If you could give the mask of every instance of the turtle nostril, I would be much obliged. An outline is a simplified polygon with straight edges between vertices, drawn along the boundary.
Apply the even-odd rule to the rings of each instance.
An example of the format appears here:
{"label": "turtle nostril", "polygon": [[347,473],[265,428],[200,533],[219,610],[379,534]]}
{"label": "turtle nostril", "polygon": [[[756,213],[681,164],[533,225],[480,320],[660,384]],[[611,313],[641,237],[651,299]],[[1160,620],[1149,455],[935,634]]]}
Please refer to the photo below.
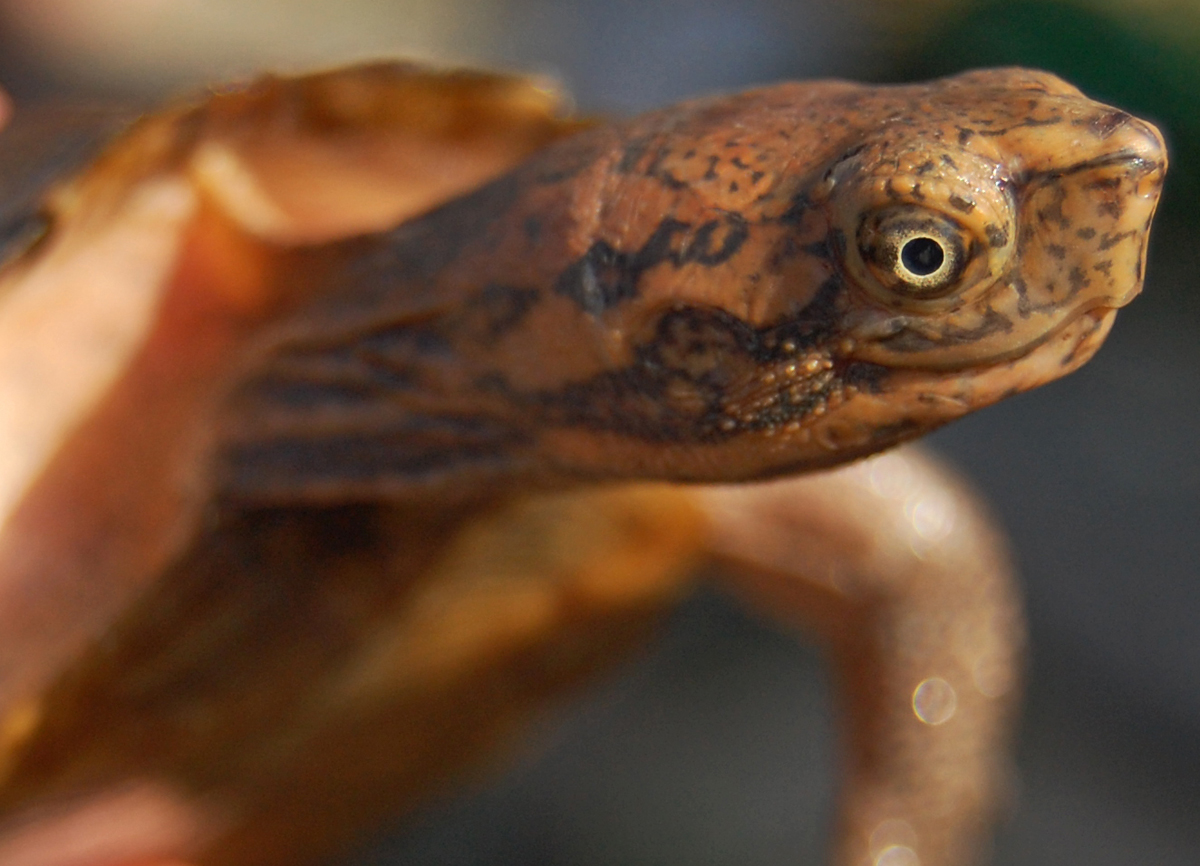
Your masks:
{"label": "turtle nostril", "polygon": [[1091,128],[1100,138],[1105,139],[1131,119],[1132,115],[1118,109],[1113,109],[1094,117],[1089,124]]}

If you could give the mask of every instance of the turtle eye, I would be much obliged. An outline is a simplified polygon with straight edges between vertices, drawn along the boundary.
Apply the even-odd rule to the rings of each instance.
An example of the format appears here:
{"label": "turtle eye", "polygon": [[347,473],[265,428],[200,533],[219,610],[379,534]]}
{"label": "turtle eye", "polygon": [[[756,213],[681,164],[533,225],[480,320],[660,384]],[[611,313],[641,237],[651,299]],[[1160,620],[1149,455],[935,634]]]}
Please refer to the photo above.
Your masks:
{"label": "turtle eye", "polygon": [[898,296],[898,300],[919,300],[943,297],[957,289],[966,264],[968,244],[964,242],[966,230],[950,218],[939,213],[912,206],[902,206],[883,209],[865,217],[860,226],[857,240],[862,259],[882,288]]}

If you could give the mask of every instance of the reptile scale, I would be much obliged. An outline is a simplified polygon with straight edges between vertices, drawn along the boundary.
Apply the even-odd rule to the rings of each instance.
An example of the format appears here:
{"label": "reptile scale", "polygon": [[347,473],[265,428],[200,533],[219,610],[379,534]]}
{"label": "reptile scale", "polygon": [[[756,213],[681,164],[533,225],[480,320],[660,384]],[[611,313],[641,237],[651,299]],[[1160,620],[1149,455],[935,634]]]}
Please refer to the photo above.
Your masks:
{"label": "reptile scale", "polygon": [[[1157,130],[1043,72],[1000,68],[905,87],[801,82],[691,101],[612,125],[567,118],[550,90],[520,78],[380,64],[217,89],[131,123],[75,168],[57,167],[20,208],[6,202],[6,259],[0,271],[0,866],[280,866],[318,862],[388,817],[420,804],[511,747],[544,708],[639,645],[703,565],[766,617],[815,630],[829,647],[842,723],[842,778],[830,857],[837,866],[955,866],[973,861],[1002,800],[1023,643],[1021,614],[1002,540],[959,480],[909,448],[873,456],[975,409],[1075,370],[1099,348],[1116,314],[1141,289],[1147,237],[1167,163]],[[18,111],[0,147],[39,152]]]}

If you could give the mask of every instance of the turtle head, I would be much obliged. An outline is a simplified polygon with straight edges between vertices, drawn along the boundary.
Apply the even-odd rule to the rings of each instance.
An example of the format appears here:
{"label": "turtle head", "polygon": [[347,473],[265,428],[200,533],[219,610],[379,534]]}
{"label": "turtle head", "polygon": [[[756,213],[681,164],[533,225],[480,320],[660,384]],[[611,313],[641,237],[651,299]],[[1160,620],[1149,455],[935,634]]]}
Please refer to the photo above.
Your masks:
{"label": "turtle head", "polygon": [[1155,127],[1126,113],[1091,101],[1054,76],[1017,70],[972,73],[935,84],[919,104],[920,124],[911,117],[884,124],[861,149],[835,163],[819,193],[830,212],[842,267],[857,301],[842,321],[844,333],[855,342],[854,358],[895,368],[966,369],[1027,355],[1081,315],[1099,318],[1130,301],[1141,289],[1148,233],[1165,171],[1165,147]]}
{"label": "turtle head", "polygon": [[[611,383],[639,381],[640,392],[660,395],[646,431],[687,446],[663,474],[736,479],[837,464],[921,434],[975,409],[1062,376],[1091,358],[1110,328],[1116,311],[1142,287],[1148,234],[1166,170],[1164,141],[1151,124],[1092,100],[1052,74],[999,68],[901,87],[862,87],[836,82],[784,86],[757,92],[758,108],[707,107],[702,122],[727,124],[737,135],[699,134],[696,144],[660,145],[645,162],[662,181],[684,187],[685,206],[695,209],[694,194],[711,178],[707,219],[677,220],[677,224],[716,225],[709,246],[681,246],[720,254],[703,270],[691,262],[665,269],[657,299],[651,274],[638,300],[648,314],[632,365]],[[637,400],[608,416],[616,427],[635,423]],[[728,200],[754,179],[760,186],[736,210]],[[706,157],[708,170],[685,173],[687,155]],[[752,168],[731,180],[721,172],[729,165]],[[720,112],[741,111],[734,123]],[[726,155],[704,153],[719,144]]]}

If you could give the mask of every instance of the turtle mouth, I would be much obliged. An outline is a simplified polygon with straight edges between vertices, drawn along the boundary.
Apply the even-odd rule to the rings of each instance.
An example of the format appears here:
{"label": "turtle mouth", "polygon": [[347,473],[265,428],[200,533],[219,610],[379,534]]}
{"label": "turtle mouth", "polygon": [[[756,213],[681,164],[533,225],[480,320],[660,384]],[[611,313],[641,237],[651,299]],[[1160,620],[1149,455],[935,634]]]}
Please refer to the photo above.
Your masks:
{"label": "turtle mouth", "polygon": [[1128,301],[1114,302],[1110,300],[1104,300],[1081,307],[1036,338],[1006,352],[984,357],[966,363],[943,366],[934,365],[912,366],[907,369],[935,372],[958,373],[970,370],[992,369],[1030,357],[1065,332],[1074,328],[1085,319],[1092,319],[1091,326],[1081,330],[1077,341],[1081,343],[1116,314]]}
{"label": "turtle mouth", "polygon": [[[901,356],[893,356],[882,365],[901,371],[955,374],[960,374],[966,371],[990,369],[1017,361],[1035,353],[1044,345],[1051,342],[1069,329],[1075,328],[1083,319],[1089,318],[1093,320],[1093,327],[1083,329],[1082,334],[1090,333],[1116,315],[1119,309],[1127,304],[1140,292],[1135,288],[1127,296],[1120,299],[1102,298],[1080,306],[1069,314],[1064,316],[1051,327],[1033,338],[1003,351],[960,360],[950,360],[940,363],[925,359],[911,361],[906,363]],[[874,359],[850,357],[852,361],[880,362]]]}
{"label": "turtle mouth", "polygon": [[1083,330],[1080,338],[1081,342],[1108,320],[1114,318],[1119,309],[1126,304],[1128,300],[1117,303],[1105,300],[1082,307],[1058,323],[1038,338],[1011,352],[1001,354],[991,358],[982,359],[977,365],[966,365],[967,370],[972,366],[993,367],[1008,363],[1031,355],[1069,329],[1073,328],[1085,318],[1093,319],[1092,326]]}

